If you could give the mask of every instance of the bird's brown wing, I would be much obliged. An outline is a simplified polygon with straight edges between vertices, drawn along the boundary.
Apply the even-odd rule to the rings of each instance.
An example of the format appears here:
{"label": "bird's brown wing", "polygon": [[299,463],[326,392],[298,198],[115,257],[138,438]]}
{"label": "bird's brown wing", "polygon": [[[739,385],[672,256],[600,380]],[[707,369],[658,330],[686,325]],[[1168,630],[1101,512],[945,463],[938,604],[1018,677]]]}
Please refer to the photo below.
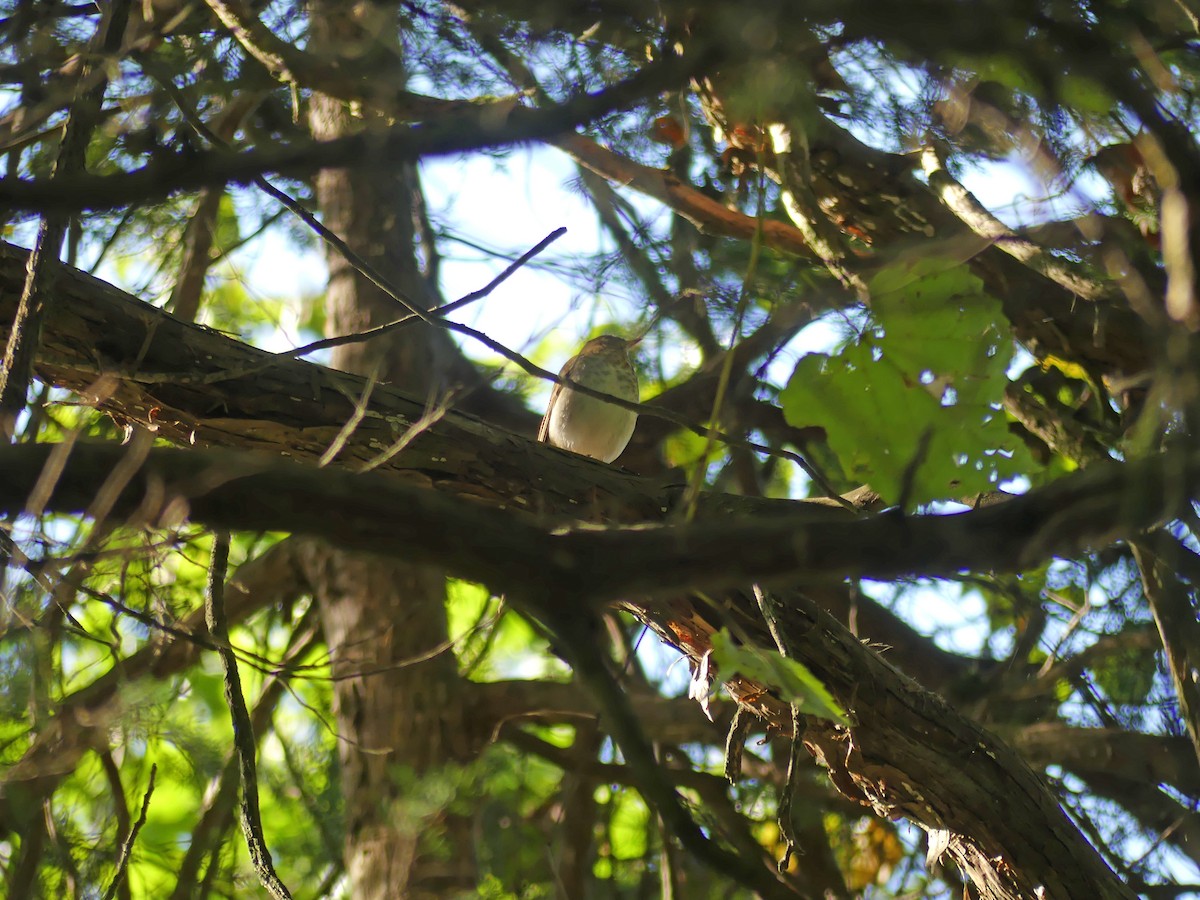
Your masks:
{"label": "bird's brown wing", "polygon": [[[540,424],[537,438],[538,442],[548,442],[551,412],[555,405],[563,388],[563,384],[555,382],[546,411]],[[566,378],[581,354],[577,354],[569,359],[560,370],[559,377]]]}
{"label": "bird's brown wing", "polygon": [[555,383],[546,411],[540,424],[537,439],[538,442],[547,442],[550,423],[551,412],[560,393],[562,385]]}

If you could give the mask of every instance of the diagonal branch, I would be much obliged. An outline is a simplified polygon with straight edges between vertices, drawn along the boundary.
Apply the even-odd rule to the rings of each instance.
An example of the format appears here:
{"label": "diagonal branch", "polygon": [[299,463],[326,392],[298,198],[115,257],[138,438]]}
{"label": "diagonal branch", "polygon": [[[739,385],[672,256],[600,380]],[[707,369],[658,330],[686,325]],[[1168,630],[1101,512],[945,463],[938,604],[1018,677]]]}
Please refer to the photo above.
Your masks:
{"label": "diagonal branch", "polygon": [[933,147],[926,147],[921,153],[921,163],[931,188],[946,206],[976,234],[994,243],[997,247],[1074,294],[1090,301],[1099,300],[1105,293],[1105,286],[1097,282],[1078,266],[1074,266],[1055,256],[1029,239],[1021,236],[998,219],[949,173],[944,162]]}
{"label": "diagonal branch", "polygon": [[748,886],[765,898],[793,898],[798,895],[759,862],[746,859],[718,844],[701,829],[657,761],[653,747],[639,724],[629,699],[612,673],[593,636],[591,623],[577,611],[563,610],[558,593],[534,593],[522,598],[553,631],[577,677],[595,702],[624,757],[638,791],[662,819],[666,827],[698,860]]}
{"label": "diagonal branch", "polygon": [[1200,642],[1200,627],[1195,602],[1188,588],[1178,577],[1180,557],[1192,555],[1190,550],[1176,542],[1171,536],[1161,532],[1146,542],[1137,542],[1132,545],[1133,554],[1140,570],[1145,594],[1165,651],[1167,666],[1176,694],[1181,718],[1190,737],[1197,757],[1200,762]]}
{"label": "diagonal branch", "polygon": [[533,110],[514,103],[455,105],[447,114],[419,125],[402,125],[324,141],[312,140],[240,152],[212,150],[160,159],[132,172],[101,176],[71,175],[51,181],[30,181],[18,178],[0,178],[0,204],[21,209],[70,211],[109,209],[168,196],[176,192],[231,183],[244,183],[269,172],[303,177],[320,169],[350,166],[393,166],[399,162],[556,136],[625,108],[644,97],[679,84],[709,62],[704,55],[693,57],[665,57],[644,67],[625,80],[595,92],[581,94],[552,107]]}
{"label": "diagonal branch", "polygon": [[[290,357],[297,351],[271,354],[255,350],[237,342],[194,330],[179,330],[172,319],[124,294],[124,301],[113,305],[120,291],[70,269],[62,273],[64,292],[88,298],[88,305],[102,304],[73,325],[89,325],[94,313],[104,317],[120,316],[126,327],[115,328],[112,322],[102,326],[96,336],[100,344],[123,361],[118,367],[135,369],[124,373],[123,387],[169,382],[175,386],[190,384],[202,390],[210,385],[227,396],[222,405],[230,406],[251,394],[269,396],[261,387],[239,389],[238,385],[258,381],[254,376],[271,377],[269,369],[287,378],[299,377],[305,387],[286,389],[281,392],[296,402],[304,402],[297,394],[308,394],[316,378],[328,379],[315,373],[329,371],[294,361]],[[448,322],[439,313],[431,320],[480,341],[533,376],[572,387],[576,391],[669,423],[672,428],[683,428],[706,437],[710,431],[673,408],[675,398],[690,395],[693,402],[709,379],[716,376],[711,370],[702,373],[689,390],[679,390],[662,401],[653,403],[634,403],[573,382],[535,364],[474,328],[458,323]],[[56,343],[48,357],[64,349],[81,364],[72,367],[80,379],[60,383],[92,394],[90,386],[101,371],[113,375],[112,366],[97,367],[91,358],[86,362],[79,356],[94,357],[85,350],[97,341]],[[717,431],[718,441],[792,460],[824,486],[825,482],[800,455]],[[765,327],[734,349],[735,357],[743,363],[763,352],[770,343],[762,337],[779,334],[772,326]],[[25,257],[25,251],[0,243],[0,288],[13,276],[7,268]],[[164,416],[166,403],[144,397],[136,406],[158,410],[156,422],[146,422],[146,426],[161,433],[170,420]],[[213,345],[181,357],[176,346],[164,354],[155,352],[178,338]],[[403,318],[361,335],[364,339],[370,339],[393,328],[403,328],[411,319]],[[126,319],[131,315],[144,323],[145,330],[136,347],[126,341],[140,326]],[[479,290],[433,312],[440,313],[471,301],[479,295]],[[194,426],[178,420],[175,425],[185,426],[193,432],[190,441],[195,442]],[[495,285],[512,270],[511,266],[491,282]],[[0,289],[0,314],[4,310],[6,295]],[[211,409],[212,398],[210,393],[202,404]],[[351,410],[338,417],[339,424],[344,423]],[[331,376],[342,383],[352,376]],[[350,393],[361,396],[361,385]],[[423,413],[423,409],[410,420],[416,422]],[[691,404],[679,403],[686,408],[691,410]],[[341,393],[347,392],[339,386],[334,387]],[[802,309],[800,319],[808,315]],[[784,321],[795,322],[789,315]],[[77,307],[70,312],[84,312]],[[396,437],[390,434],[387,443]],[[130,409],[121,414],[128,417]],[[536,247],[521,259],[536,251]],[[64,319],[70,316],[64,309]],[[548,238],[537,247],[544,246]]]}
{"label": "diagonal branch", "polygon": [[802,595],[792,594],[775,621],[790,655],[804,663],[848,711],[853,724],[846,730],[811,716],[802,740],[842,792],[872,806],[879,815],[909,817],[929,833],[932,847],[937,837],[982,896],[1013,899],[1042,896],[1129,898],[1133,896],[1068,820],[1042,780],[1001,741],[892,669],[890,665]]}
{"label": "diagonal branch", "polygon": [[124,882],[126,871],[137,836],[146,821],[150,800],[154,789],[157,770],[156,764],[151,765],[148,783],[138,818],[131,827],[122,845],[114,877],[108,889],[104,895],[104,900],[113,900],[121,886]]}
{"label": "diagonal branch", "polygon": [[[620,155],[585,136],[577,134],[563,134],[547,141],[562,150],[583,167],[617,184],[629,187],[668,206],[692,223],[701,233],[751,240],[759,227],[758,219],[728,207],[723,203],[682,182],[670,172],[646,166]],[[801,231],[789,223],[773,218],[761,222],[763,245],[804,258],[814,258],[813,253]]]}
{"label": "diagonal branch", "polygon": [[[227,758],[204,810],[191,834],[187,849],[177,868],[177,881],[170,900],[184,900],[193,894],[203,859],[218,844],[230,818],[236,801],[239,779],[240,749],[236,748]],[[295,663],[308,653],[316,643],[319,631],[316,625],[302,622],[290,638],[287,655],[276,672],[265,681],[250,717],[251,734],[261,735],[268,726],[279,700],[283,695],[289,673]],[[304,616],[306,620],[316,619],[311,611]]]}
{"label": "diagonal branch", "polygon": [[240,818],[251,860],[263,886],[275,900],[291,900],[291,895],[275,871],[263,831],[259,803],[256,761],[257,748],[251,717],[242,691],[236,656],[229,646],[229,631],[224,599],[224,586],[227,569],[230,539],[228,533],[218,532],[214,537],[212,554],[205,594],[205,619],[212,637],[219,644],[217,652],[223,666],[225,699],[230,709],[241,788]]}

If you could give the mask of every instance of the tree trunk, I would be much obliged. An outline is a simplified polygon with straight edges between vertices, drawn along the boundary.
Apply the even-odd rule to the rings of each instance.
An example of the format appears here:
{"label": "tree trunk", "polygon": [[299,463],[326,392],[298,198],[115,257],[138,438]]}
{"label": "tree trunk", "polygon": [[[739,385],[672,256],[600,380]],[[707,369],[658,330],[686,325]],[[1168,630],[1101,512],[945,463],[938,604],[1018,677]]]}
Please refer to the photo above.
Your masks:
{"label": "tree trunk", "polygon": [[[448,816],[440,791],[420,790],[450,767],[470,761],[472,741],[466,733],[463,700],[455,659],[447,647],[444,574],[436,570],[325,547],[311,556],[309,573],[321,608],[335,676],[334,691],[346,818],[345,860],[354,898],[439,896],[475,886],[468,829]],[[429,305],[413,251],[412,195],[402,168],[366,160],[361,168],[321,171],[315,184],[324,223],[411,299]],[[334,367],[390,382],[421,396],[442,387],[437,358],[447,356],[429,329],[409,328],[385,339],[337,347],[332,360]],[[330,56],[357,58],[371,54],[376,42],[399,33],[394,11],[370,3],[348,4],[315,0],[311,4],[313,49]],[[397,319],[404,309],[359,273],[335,249],[328,252],[327,332],[339,336]],[[314,94],[309,123],[315,138],[332,139],[370,128],[372,123],[354,117],[345,102]],[[436,860],[429,853],[429,837],[436,833],[449,851]],[[403,82],[403,71],[380,70],[380,80],[394,88]]]}

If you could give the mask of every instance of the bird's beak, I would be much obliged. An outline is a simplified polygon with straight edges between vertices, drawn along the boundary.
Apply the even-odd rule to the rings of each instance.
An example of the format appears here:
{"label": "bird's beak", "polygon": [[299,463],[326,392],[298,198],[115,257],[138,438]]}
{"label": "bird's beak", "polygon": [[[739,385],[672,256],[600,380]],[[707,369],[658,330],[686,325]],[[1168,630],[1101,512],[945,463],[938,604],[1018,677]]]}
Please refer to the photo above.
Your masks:
{"label": "bird's beak", "polygon": [[645,336],[646,335],[642,335],[638,337],[627,341],[627,349],[632,349],[639,345]]}

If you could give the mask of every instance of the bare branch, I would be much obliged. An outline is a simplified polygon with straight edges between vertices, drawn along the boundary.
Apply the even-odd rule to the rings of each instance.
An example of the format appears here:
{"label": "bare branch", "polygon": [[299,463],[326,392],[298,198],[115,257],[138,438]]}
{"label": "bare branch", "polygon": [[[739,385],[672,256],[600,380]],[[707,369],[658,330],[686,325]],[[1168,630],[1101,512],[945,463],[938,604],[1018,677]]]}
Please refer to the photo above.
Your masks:
{"label": "bare branch", "polygon": [[594,93],[584,93],[555,107],[534,110],[512,104],[458,107],[455,114],[416,126],[405,125],[323,141],[302,141],[287,145],[240,152],[208,151],[162,159],[132,172],[104,176],[74,175],[48,182],[29,181],[17,178],[0,178],[0,205],[44,211],[101,210],[164,197],[177,192],[230,183],[247,183],[267,172],[301,176],[323,168],[354,166],[393,166],[399,162],[550,137],[603,117],[660,90],[676,85],[708,62],[703,58],[668,57],[647,65],[626,80]]}
{"label": "bare branch", "polygon": [[945,205],[979,236],[995,243],[997,247],[1068,290],[1088,300],[1097,300],[1106,292],[1103,286],[1065,261],[1055,257],[1029,239],[1022,237],[994,216],[960,183],[952,177],[933,147],[926,147],[921,154],[921,163],[930,185]]}
{"label": "bare branch", "polygon": [[[1101,464],[1000,504],[957,514],[903,516],[889,512],[858,519],[840,509],[802,502],[761,505],[775,514],[746,519],[624,528],[549,528],[528,514],[492,508],[371,473],[356,475],[236,453],[155,448],[131,483],[113,501],[112,514],[137,514],[149,522],[179,515],[184,500],[192,520],[216,528],[290,531],[324,538],[342,547],[431,562],[499,590],[570,590],[579,600],[596,602],[696,588],[710,591],[764,580],[774,583],[827,581],[850,577],[891,578],[907,575],[950,575],[964,569],[1020,571],[1050,558],[1133,535],[1175,516],[1200,489],[1200,453],[1167,453],[1130,463]],[[113,444],[75,446],[46,508],[66,512],[87,508],[98,476],[127,458],[125,449]],[[10,477],[0,485],[0,510],[18,511],[53,449],[51,445],[0,447],[0,462]]]}
{"label": "bare branch", "polygon": [[113,900],[120,885],[124,879],[134,843],[139,832],[146,821],[150,800],[154,789],[157,765],[152,763],[149,778],[139,815],[131,828],[122,845],[115,874],[102,900]]}
{"label": "bare branch", "polygon": [[231,713],[235,748],[239,764],[241,788],[240,818],[251,860],[261,882],[270,895],[278,900],[290,900],[291,894],[275,872],[263,832],[259,805],[256,761],[257,746],[255,741],[253,724],[242,692],[236,657],[229,645],[228,623],[224,606],[224,587],[228,561],[229,535],[219,531],[214,537],[212,555],[205,595],[205,620],[213,637],[219,646],[217,652],[224,670],[225,697]]}
{"label": "bare branch", "polygon": [[1169,563],[1170,556],[1192,553],[1187,548],[1179,546],[1169,535],[1162,534],[1154,544],[1137,542],[1132,545],[1133,553],[1141,572],[1145,594],[1155,621],[1166,656],[1167,665],[1179,704],[1179,712],[1192,742],[1198,762],[1200,759],[1200,629],[1196,605],[1188,588],[1176,576],[1177,568]]}
{"label": "bare branch", "polygon": [[[227,828],[237,796],[239,779],[240,751],[235,746],[217,778],[216,790],[211,792],[211,798],[192,832],[187,850],[178,866],[176,886],[171,896],[172,900],[185,900],[193,895],[202,859],[219,845],[221,836]],[[255,735],[260,735],[268,726],[279,699],[283,696],[286,680],[293,664],[310,651],[316,642],[319,629],[313,621],[316,617],[314,605],[288,641],[288,653],[278,672],[267,679],[256,702],[251,718],[251,727]]]}

